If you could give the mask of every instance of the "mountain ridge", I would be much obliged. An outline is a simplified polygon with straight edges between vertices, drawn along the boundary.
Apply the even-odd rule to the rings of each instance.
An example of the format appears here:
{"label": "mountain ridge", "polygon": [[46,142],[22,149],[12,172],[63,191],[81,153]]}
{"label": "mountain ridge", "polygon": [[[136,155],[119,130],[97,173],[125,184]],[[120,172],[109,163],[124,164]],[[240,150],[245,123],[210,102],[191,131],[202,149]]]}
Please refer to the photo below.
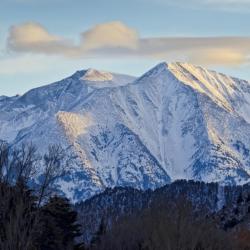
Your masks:
{"label": "mountain ridge", "polygon": [[139,78],[135,79],[129,76],[99,71],[92,69],[78,71],[71,76],[58,82],[35,89],[29,91],[22,96],[6,101],[0,100],[1,109],[0,114],[0,137],[13,145],[19,145],[31,141],[38,147],[41,152],[45,152],[48,144],[60,143],[69,153],[77,157],[67,178],[63,178],[57,182],[58,189],[74,201],[88,198],[108,187],[123,186],[129,186],[141,189],[154,189],[177,179],[191,179],[208,182],[219,182],[227,184],[243,184],[249,181],[250,173],[250,140],[247,136],[250,132],[250,86],[249,82],[185,63],[160,63]]}

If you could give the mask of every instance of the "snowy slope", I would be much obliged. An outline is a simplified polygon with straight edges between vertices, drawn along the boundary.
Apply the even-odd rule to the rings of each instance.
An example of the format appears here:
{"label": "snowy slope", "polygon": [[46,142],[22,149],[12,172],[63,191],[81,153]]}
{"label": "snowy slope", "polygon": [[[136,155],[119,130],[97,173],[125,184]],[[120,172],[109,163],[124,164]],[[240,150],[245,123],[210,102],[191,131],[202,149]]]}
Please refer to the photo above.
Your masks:
{"label": "snowy slope", "polygon": [[202,180],[208,182],[217,181],[231,184],[248,182],[250,173],[250,83],[185,63],[161,63],[138,79],[132,77],[98,71],[93,69],[79,71],[70,77],[56,83],[32,90],[21,96],[8,100],[4,98],[0,98],[0,138],[17,145],[23,142],[33,141],[42,151],[46,151],[47,145],[55,143],[59,143],[77,157],[68,176],[58,181],[58,188],[74,201],[87,198],[107,187],[122,186],[130,186],[142,189],[155,188],[177,179],[189,179]]}

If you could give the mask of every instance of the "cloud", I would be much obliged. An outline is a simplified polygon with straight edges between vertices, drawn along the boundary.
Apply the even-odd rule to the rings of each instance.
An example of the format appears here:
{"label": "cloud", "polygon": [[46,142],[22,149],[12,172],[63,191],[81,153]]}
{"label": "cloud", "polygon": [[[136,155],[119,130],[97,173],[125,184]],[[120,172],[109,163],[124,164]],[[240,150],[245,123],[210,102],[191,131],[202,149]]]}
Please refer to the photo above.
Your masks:
{"label": "cloud", "polygon": [[114,22],[105,23],[97,25],[91,29],[87,31],[82,33],[82,47],[86,50],[90,50],[102,48],[121,48],[136,49],[138,44],[138,35],[136,31],[134,29],[130,28],[122,23],[118,21],[114,21]]}
{"label": "cloud", "polygon": [[32,22],[10,27],[9,34],[7,43],[7,47],[11,50],[19,52],[28,52],[48,54],[62,54],[66,56],[74,56],[78,57],[83,54],[87,55],[91,51],[102,49],[116,48],[119,49],[133,49],[137,48],[138,38],[137,32],[131,28],[118,21],[100,24],[86,31],[81,34],[80,44],[76,45],[72,42],[65,39],[49,33],[43,26],[37,23]]}
{"label": "cloud", "polygon": [[7,46],[11,51],[35,53],[49,55],[59,55],[71,58],[124,58],[128,57],[147,58],[151,58],[159,60],[176,61],[187,61],[194,63],[205,65],[220,65],[225,66],[240,65],[245,63],[249,63],[250,57],[250,37],[176,37],[140,38],[138,33],[133,29],[120,22],[116,21],[107,23],[100,24],[84,32],[80,35],[79,44],[75,44],[72,42],[48,32],[45,28],[38,24],[32,22],[14,26],[10,28]]}
{"label": "cloud", "polygon": [[8,41],[7,41],[9,49],[19,52],[29,52],[50,54],[54,54],[63,53],[71,49],[72,46],[65,40],[55,35],[50,34],[44,27],[37,23],[32,22],[28,22],[23,24],[11,27],[9,31]]}
{"label": "cloud", "polygon": [[[35,73],[43,71],[47,69],[48,65],[48,60],[46,60],[40,56],[36,56],[35,59],[33,56],[29,55],[25,55],[25,56],[12,57],[8,58],[0,58],[0,75],[7,75],[20,74],[24,74],[32,72]],[[50,66],[53,66],[54,61],[53,59],[53,64],[49,59]]]}
{"label": "cloud", "polygon": [[[184,0],[155,0],[159,2],[159,3],[166,4],[177,5],[181,6],[190,7],[195,7],[197,8],[199,6],[214,7],[219,8],[217,7],[224,8],[237,7],[237,9],[239,9],[248,6],[249,8],[250,4],[250,0],[192,0],[188,1]],[[146,0],[142,0],[140,1],[144,1]],[[149,0],[151,1],[153,0]]]}
{"label": "cloud", "polygon": [[190,61],[193,61],[198,64],[209,65],[218,65],[235,66],[243,64],[248,62],[248,58],[244,56],[244,54],[237,51],[232,50],[228,49],[207,49],[206,51],[198,53],[200,52],[194,52],[190,57]]}
{"label": "cloud", "polygon": [[247,14],[250,10],[250,0],[187,0],[137,0],[142,3],[147,2],[151,2],[156,3],[163,6],[172,6],[180,8],[198,10],[204,10],[204,9],[208,10],[213,10],[225,12],[247,12]]}
{"label": "cloud", "polygon": [[199,2],[202,2],[200,3],[211,4],[229,4],[227,5],[234,4],[250,4],[250,0],[204,0]]}
{"label": "cloud", "polygon": [[177,37],[173,38],[166,37],[164,38],[155,38],[141,39],[138,53],[144,56],[148,56],[162,60],[166,60],[166,57],[168,60],[181,61],[191,61],[189,62],[205,65],[224,65],[228,66],[233,65],[238,65],[249,62],[250,48],[250,38],[244,37]]}

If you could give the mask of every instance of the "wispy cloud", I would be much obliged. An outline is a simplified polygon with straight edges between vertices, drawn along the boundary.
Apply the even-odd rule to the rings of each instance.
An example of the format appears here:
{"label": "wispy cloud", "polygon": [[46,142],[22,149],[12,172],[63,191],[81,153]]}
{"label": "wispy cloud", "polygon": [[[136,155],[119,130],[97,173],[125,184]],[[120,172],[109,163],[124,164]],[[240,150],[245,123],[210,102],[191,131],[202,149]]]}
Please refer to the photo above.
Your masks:
{"label": "wispy cloud", "polygon": [[250,8],[250,0],[188,0],[190,1],[182,0],[141,0],[142,2],[145,1],[156,1],[163,4],[175,5],[183,7],[198,8],[208,8],[206,7],[215,8],[216,10],[220,9],[233,11],[232,10],[238,11],[239,10],[245,10]]}
{"label": "wispy cloud", "polygon": [[202,1],[195,0],[198,2],[206,4],[225,4],[229,5],[232,4],[250,4],[250,0],[200,0]]}
{"label": "wispy cloud", "polygon": [[132,28],[120,22],[116,21],[107,23],[100,24],[85,31],[80,35],[79,44],[75,44],[71,41],[48,32],[44,27],[39,24],[31,22],[11,27],[9,33],[7,45],[9,50],[17,52],[41,53],[48,55],[60,55],[72,58],[97,57],[139,57],[152,58],[161,60],[182,61],[188,61],[195,63],[206,65],[214,64],[226,66],[233,65],[239,65],[250,62],[250,37],[176,37],[146,38],[141,38],[137,32]]}
{"label": "wispy cloud", "polygon": [[[34,57],[29,55],[25,55],[25,56],[12,57],[8,58],[1,58],[0,63],[0,75],[4,75],[23,74],[27,74],[31,72],[35,73],[47,70],[48,64],[48,60],[46,60],[40,56],[36,56],[34,59]],[[50,59],[49,61],[50,65],[49,66],[52,67],[55,62],[55,60],[54,59],[52,63]]]}
{"label": "wispy cloud", "polygon": [[170,60],[179,61],[189,61],[195,63],[206,65],[234,65],[246,63],[249,61],[250,51],[250,38],[240,37],[172,37],[166,37],[162,38],[149,38],[140,40],[140,54],[158,58],[163,60],[166,58],[170,58]]}

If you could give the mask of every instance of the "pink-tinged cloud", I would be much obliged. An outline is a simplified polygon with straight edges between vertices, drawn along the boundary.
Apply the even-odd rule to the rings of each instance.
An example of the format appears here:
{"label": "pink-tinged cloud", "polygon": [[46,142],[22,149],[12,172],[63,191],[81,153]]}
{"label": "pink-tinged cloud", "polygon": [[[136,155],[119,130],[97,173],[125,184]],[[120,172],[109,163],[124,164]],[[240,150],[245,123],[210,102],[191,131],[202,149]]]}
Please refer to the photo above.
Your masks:
{"label": "pink-tinged cloud", "polygon": [[80,43],[76,45],[72,42],[48,32],[45,28],[38,24],[31,22],[11,27],[9,32],[8,45],[8,49],[18,52],[42,53],[48,55],[54,54],[72,58],[101,57],[101,58],[112,57],[116,58],[127,57],[132,57],[151,58],[170,61],[187,61],[204,65],[216,64],[219,65],[240,65],[245,63],[249,63],[250,53],[250,37],[176,37],[146,38],[140,38],[136,30],[120,22],[116,21],[107,23],[99,24],[84,32],[80,36]]}
{"label": "pink-tinged cloud", "polygon": [[138,45],[138,40],[139,38],[137,32],[133,29],[118,21],[113,22],[105,23],[97,25],[89,30],[82,33],[82,46],[84,50],[90,50],[102,48],[121,48],[136,49]]}
{"label": "pink-tinged cloud", "polygon": [[37,23],[33,22],[29,22],[23,24],[11,27],[9,31],[8,41],[7,41],[9,49],[20,52],[30,52],[37,53],[54,54],[61,53],[71,48],[71,45],[65,40],[55,35],[51,34],[41,25]]}

